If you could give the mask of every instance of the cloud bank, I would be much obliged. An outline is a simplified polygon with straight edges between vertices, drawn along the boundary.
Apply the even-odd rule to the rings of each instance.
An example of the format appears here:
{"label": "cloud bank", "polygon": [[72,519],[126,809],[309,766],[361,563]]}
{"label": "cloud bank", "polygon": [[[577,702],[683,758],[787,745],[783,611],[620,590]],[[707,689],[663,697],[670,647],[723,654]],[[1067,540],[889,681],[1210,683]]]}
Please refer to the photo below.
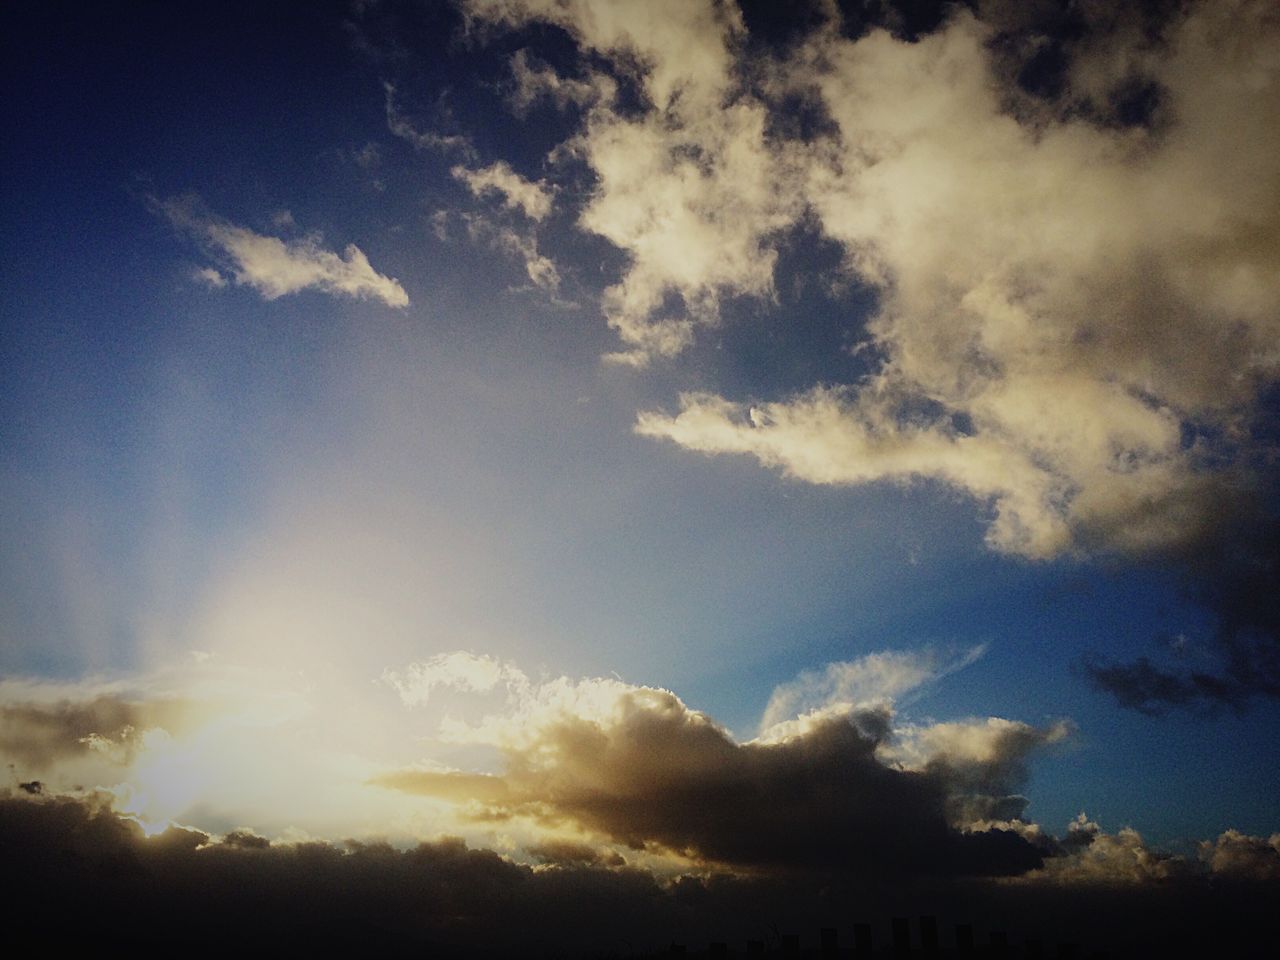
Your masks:
{"label": "cloud bank", "polygon": [[[221,918],[211,936],[220,946],[355,944],[392,951],[529,949],[530,939],[576,955],[606,950],[623,929],[635,949],[665,947],[668,938],[698,942],[767,937],[771,924],[812,931],[857,917],[882,923],[909,901],[915,910],[1045,937],[1149,944],[1176,933],[1160,915],[1181,909],[1198,923],[1247,920],[1250,938],[1277,877],[1278,840],[1227,830],[1188,859],[1151,848],[1131,827],[1110,834],[1082,814],[1059,837],[1026,817],[1027,800],[1016,792],[1035,757],[1072,733],[1068,722],[1038,726],[994,716],[939,722],[906,720],[898,708],[938,679],[975,661],[983,651],[879,652],[803,674],[773,691],[757,739],[743,741],[669,691],[607,678],[531,677],[509,660],[457,650],[386,671],[372,686],[393,700],[394,724],[366,729],[410,731],[422,751],[456,747],[477,766],[462,771],[432,760],[368,775],[370,764],[333,765],[333,725],[312,711],[295,716],[303,725],[276,732],[282,705],[270,696],[249,704],[256,720],[247,730],[243,708],[220,709],[210,695],[225,680],[203,664],[186,682],[178,673],[124,687],[31,685],[9,680],[3,688],[1,753],[11,784],[0,788],[0,834],[10,870],[24,878],[21,923],[43,924],[66,903],[77,903],[85,942],[186,943],[195,910]],[[249,826],[188,827],[218,808],[217,791],[190,795],[171,821],[139,820],[132,782],[160,760],[167,764],[147,789],[173,789],[220,775],[225,754],[242,776],[225,788],[252,794],[261,787],[242,772],[287,764],[296,774],[270,784],[300,811],[321,781],[296,777],[314,766],[330,779],[369,778],[338,790],[345,803],[360,801],[359,789],[414,804],[452,808],[459,828],[489,830],[489,844],[433,834],[392,844],[369,832],[265,838]],[[339,722],[354,692],[326,688]],[[466,698],[476,698],[486,711],[461,720]],[[1097,926],[1070,932],[1086,905]],[[483,765],[484,748],[496,749],[496,767]],[[77,786],[66,776],[77,769],[90,775]]]}
{"label": "cloud bank", "polygon": [[[852,923],[871,923],[875,945],[888,945],[890,919],[906,904],[939,918],[944,948],[955,944],[954,925],[972,924],[982,944],[993,930],[1006,931],[1012,944],[1036,938],[1051,952],[1062,942],[1139,958],[1190,949],[1251,952],[1267,942],[1275,884],[1232,869],[1201,876],[1172,870],[1161,882],[1005,883],[975,881],[851,884],[830,878],[687,875],[668,880],[564,844],[541,850],[538,864],[523,864],[447,837],[402,849],[374,841],[274,843],[244,828],[218,836],[179,826],[147,838],[133,821],[115,814],[97,797],[50,797],[0,792],[0,835],[10,876],[21,878],[10,896],[10,936],[49,935],[73,904],[77,921],[59,934],[59,942],[74,948],[184,949],[196,952],[375,951],[381,955],[498,956],[546,951],[568,956],[657,955],[677,941],[699,950],[712,941],[726,942],[737,952],[753,939],[778,945],[779,932],[797,935],[805,947],[816,945],[820,927],[836,928],[843,943],[852,941]],[[1263,839],[1223,835],[1217,847],[1265,846]]]}

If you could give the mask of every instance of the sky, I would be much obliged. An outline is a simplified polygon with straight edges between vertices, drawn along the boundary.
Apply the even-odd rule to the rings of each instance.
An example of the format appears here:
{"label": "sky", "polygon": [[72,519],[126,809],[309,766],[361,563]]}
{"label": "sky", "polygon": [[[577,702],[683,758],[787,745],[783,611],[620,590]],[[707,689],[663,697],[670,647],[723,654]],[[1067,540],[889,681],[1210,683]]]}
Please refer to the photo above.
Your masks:
{"label": "sky", "polygon": [[676,903],[694,882],[726,912],[791,882],[997,883],[1002,897],[1171,884],[1191,900],[1210,882],[1272,885],[1280,875],[1280,457],[1280,19],[1268,2],[845,2],[525,0],[336,0],[320,3],[10,5],[4,13],[0,343],[0,750],[5,834],[37,858],[44,843],[131,850],[184,891],[241,868],[280,878],[306,850],[340,872],[424,870],[525,878],[531,917],[551,901]]}

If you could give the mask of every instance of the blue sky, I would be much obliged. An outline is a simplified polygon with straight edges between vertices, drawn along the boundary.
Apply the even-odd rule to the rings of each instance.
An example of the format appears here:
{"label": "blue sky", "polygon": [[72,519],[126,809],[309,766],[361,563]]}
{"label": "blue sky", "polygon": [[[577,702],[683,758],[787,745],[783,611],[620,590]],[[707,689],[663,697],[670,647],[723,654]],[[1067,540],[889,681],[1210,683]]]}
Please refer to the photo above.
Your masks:
{"label": "blue sky", "polygon": [[[668,690],[748,742],[779,685],[887,650],[918,658],[921,679],[844,708],[888,703],[904,742],[929,725],[1004,719],[1041,732],[1002,789],[1029,798],[1023,820],[1060,834],[1077,812],[1183,852],[1229,828],[1264,837],[1279,828],[1273,614],[1256,614],[1247,683],[1220,639],[1225,607],[1196,601],[1217,583],[1236,529],[1274,529],[1274,291],[1275,156],[1204,157],[1205,67],[1222,24],[1164,23],[1168,43],[1143,63],[1122,23],[1090,24],[1101,40],[1067,47],[1071,103],[1027,92],[993,52],[995,34],[1064,28],[1022,23],[1000,5],[924,27],[916,43],[849,22],[843,32],[714,12],[670,35],[627,5],[618,36],[586,3],[551,13],[532,1],[516,23],[488,3],[48,6],[5,14],[1,444],[0,665],[12,703],[186,695],[212,681],[192,665],[308,679],[299,689],[375,712],[357,770],[428,763],[492,771],[495,744],[422,746],[441,717],[405,708],[380,679],[455,651],[516,666],[530,683],[593,677]],[[203,828],[357,832],[369,824],[246,801],[224,789],[155,812]],[[1105,75],[1099,49],[1121,50],[1183,109],[1129,126],[1089,113],[1132,78]],[[956,90],[979,71],[1015,102],[997,119],[962,97],[931,120],[930,79],[907,82],[914,56],[950,67]],[[1132,707],[1089,664],[1125,665],[1147,655],[1174,685]],[[646,181],[637,152],[604,153],[620,130],[679,169],[731,169],[732,176]],[[773,125],[743,164],[776,164],[755,184],[731,166],[737,106]],[[1160,221],[1155,204],[1098,217],[1134,188],[1191,191]],[[918,163],[848,182],[854,147]],[[385,789],[374,808],[406,835],[433,831],[404,795],[388,813]],[[977,145],[1006,138],[1026,152],[1012,181]],[[444,673],[425,684],[436,705],[479,688]],[[1149,133],[1152,159],[1106,160]],[[1195,673],[1227,679],[1212,692],[1176,685]],[[820,115],[813,131],[789,127],[802,107]],[[939,665],[981,646],[985,652],[954,672]],[[879,113],[900,94],[905,122]],[[60,777],[54,761],[23,776]],[[974,315],[975,339],[952,318]]]}

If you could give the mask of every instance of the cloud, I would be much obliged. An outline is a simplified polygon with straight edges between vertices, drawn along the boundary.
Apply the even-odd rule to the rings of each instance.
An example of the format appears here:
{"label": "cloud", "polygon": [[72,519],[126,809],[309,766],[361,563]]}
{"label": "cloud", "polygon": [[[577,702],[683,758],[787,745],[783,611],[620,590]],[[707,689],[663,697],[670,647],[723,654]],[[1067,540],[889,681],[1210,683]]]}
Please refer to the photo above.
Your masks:
{"label": "cloud", "polygon": [[205,285],[213,289],[219,289],[227,287],[227,280],[216,269],[205,267],[194,270],[191,277],[196,281]]}
{"label": "cloud", "polygon": [[459,5],[473,25],[501,25],[509,29],[540,21],[554,24],[567,30],[584,46],[630,65],[632,74],[641,81],[652,104],[661,110],[679,103],[698,109],[713,106],[730,84],[733,63],[729,42],[743,33],[741,18],[735,7],[730,4],[657,0],[639,12],[624,3],[597,4],[591,0],[464,0]]}
{"label": "cloud", "polygon": [[571,306],[570,302],[559,300],[561,277],[555,262],[539,251],[536,237],[531,234],[521,233],[509,226],[496,224],[481,216],[469,216],[466,220],[469,236],[475,241],[486,237],[493,246],[522,260],[530,283],[536,288],[551,296],[552,301],[558,305]]}
{"label": "cloud", "polygon": [[1271,507],[1242,496],[1224,504],[1224,515],[1216,527],[1179,558],[1187,594],[1203,603],[1217,618],[1207,643],[1191,644],[1185,639],[1158,661],[1145,656],[1124,664],[1096,654],[1084,660],[1087,674],[1096,685],[1114,695],[1122,705],[1157,715],[1172,707],[1216,709],[1224,706],[1242,710],[1254,696],[1280,697],[1280,519]]}
{"label": "cloud", "polygon": [[489,656],[475,655],[463,650],[439,654],[424,661],[413,662],[401,670],[385,670],[381,679],[397,691],[403,703],[408,706],[419,706],[427,703],[434,688],[443,687],[472,692],[489,692],[502,683],[510,689],[523,689],[528,687],[528,679],[517,667]]}
{"label": "cloud", "polygon": [[[780,243],[803,234],[839,248],[847,275],[878,295],[860,347],[870,369],[856,384],[820,383],[786,396],[739,399],[702,391],[682,394],[677,411],[642,411],[636,430],[701,453],[747,455],[802,482],[831,485],[934,481],[966,493],[988,517],[986,541],[993,550],[1033,560],[1110,555],[1175,565],[1219,620],[1216,663],[1194,671],[1147,662],[1089,664],[1094,680],[1132,706],[1241,704],[1280,691],[1280,559],[1274,385],[1280,375],[1280,172],[1270,140],[1280,121],[1280,17],[1262,0],[1145,7],[1103,3],[1069,9],[989,2],[931,19],[886,6],[888,30],[824,7],[783,49],[764,51],[730,3],[678,3],[661,18],[645,7],[536,0],[469,0],[462,7],[473,22],[514,29],[536,21],[559,25],[578,42],[585,76],[602,64],[641,94],[639,104],[573,93],[583,106],[579,128],[553,155],[584,164],[595,184],[576,222],[626,255],[623,273],[602,294],[603,313],[622,345],[606,359],[639,368],[687,349],[732,296],[775,300],[774,273]],[[521,57],[513,66],[523,104],[559,79]]]}
{"label": "cloud", "polygon": [[675,356],[692,343],[695,325],[716,323],[724,296],[772,297],[775,254],[770,237],[795,221],[798,195],[786,188],[786,172],[766,146],[764,105],[749,97],[729,97],[734,87],[732,48],[744,31],[737,10],[726,4],[668,2],[640,10],[583,3],[506,2],[473,1],[462,5],[474,22],[515,26],[542,19],[567,29],[584,48],[609,58],[615,68],[641,85],[650,108],[637,116],[615,103],[613,84],[592,80],[593,96],[576,87],[566,89],[553,74],[533,73],[523,57],[512,64],[522,91],[554,91],[591,104],[581,131],[557,152],[587,164],[597,183],[577,222],[583,230],[604,238],[626,254],[629,262],[621,279],[604,291],[603,312],[625,347],[606,356],[612,362],[643,368],[655,358]]}
{"label": "cloud", "polygon": [[220,836],[180,826],[147,838],[135,822],[113,813],[101,799],[0,794],[0,838],[10,875],[23,879],[9,895],[9,934],[17,940],[48,934],[74,908],[77,922],[59,934],[61,942],[77,949],[101,949],[101,944],[129,944],[150,950],[195,943],[208,953],[373,952],[391,955],[506,956],[544,950],[565,956],[597,956],[620,946],[639,955],[666,952],[673,940],[698,949],[714,939],[734,945],[793,931],[808,945],[821,927],[839,927],[844,940],[852,922],[872,922],[878,943],[887,934],[888,918],[908,908],[937,916],[945,938],[954,922],[973,923],[982,939],[991,928],[1009,931],[1010,943],[1033,937],[1053,945],[1064,940],[1126,956],[1176,955],[1176,948],[1255,955],[1271,934],[1275,882],[1241,878],[1226,891],[1193,875],[1136,885],[962,881],[847,884],[832,876],[755,877],[686,874],[668,880],[621,864],[579,842],[547,843],[530,866],[446,837],[400,849],[379,842],[270,842],[242,828]]}
{"label": "cloud", "polygon": [[851,712],[885,707],[908,693],[974,662],[985,653],[985,645],[979,645],[957,655],[948,656],[934,651],[891,651],[869,654],[854,661],[829,663],[822,671],[803,671],[795,680],[779,685],[771,695],[760,724],[762,739],[771,739],[770,730],[785,731],[780,725],[809,713]]}
{"label": "cloud", "polygon": [[616,83],[606,75],[593,72],[586,81],[561,76],[549,66],[532,61],[527,50],[521,49],[513,55],[510,62],[514,88],[510,96],[511,109],[519,116],[525,115],[534,104],[545,98],[562,110],[572,105],[584,107],[598,101],[611,101],[616,94]]}
{"label": "cloud", "polygon": [[602,863],[612,866],[623,866],[626,860],[615,852],[610,851],[605,853],[588,845],[569,841],[549,841],[545,843],[530,846],[527,851],[537,859],[547,863],[578,865],[594,865]]}
{"label": "cloud", "polygon": [[189,706],[178,700],[134,700],[115,694],[103,693],[86,699],[38,698],[39,690],[11,690],[0,686],[0,763],[11,763],[26,776],[45,775],[70,761],[101,761],[113,765],[127,765],[141,746],[146,732],[155,729],[181,729]]}
{"label": "cloud", "polygon": [[470,157],[475,151],[468,137],[455,134],[447,135],[428,130],[421,130],[416,127],[401,113],[396,99],[397,95],[395,86],[389,82],[384,84],[385,112],[389,131],[394,135],[406,141],[416,149],[438,152],[456,152]]}
{"label": "cloud", "polygon": [[1246,835],[1234,830],[1226,830],[1216,840],[1201,842],[1199,851],[1200,856],[1214,874],[1236,879],[1273,881],[1280,880],[1280,832],[1265,838]]}
{"label": "cloud", "polygon": [[450,170],[452,176],[466,185],[473,195],[480,197],[497,193],[508,208],[520,211],[531,220],[541,221],[550,213],[552,205],[552,193],[544,183],[529,181],[517,173],[504,161],[499,161],[487,167],[472,170],[459,164]]}
{"label": "cloud", "polygon": [[944,780],[948,789],[947,806],[949,823],[969,829],[1005,821],[1021,820],[1028,799],[1013,792],[1028,779],[1027,761],[1047,747],[1070,739],[1075,727],[1065,719],[1041,727],[997,717],[961,721],[942,722],[925,725],[905,724],[895,728],[893,741],[881,748],[881,760],[906,769],[925,770]]}
{"label": "cloud", "polygon": [[1180,857],[1160,852],[1149,847],[1137,831],[1129,827],[1122,828],[1115,834],[1107,834],[1082,814],[1070,827],[1067,840],[1058,856],[1046,858],[1042,869],[1029,875],[1027,879],[1033,882],[1049,881],[1056,885],[1091,885],[1104,886],[1156,884],[1194,876],[1195,866]]}
{"label": "cloud", "polygon": [[322,247],[318,237],[313,236],[287,241],[232,224],[218,217],[200,212],[194,199],[180,198],[156,203],[156,208],[175,225],[192,235],[222,262],[237,284],[249,286],[269,300],[308,289],[360,299],[376,299],[391,307],[407,307],[410,300],[399,282],[376,272],[363,252],[355,244],[348,245],[341,256]]}
{"label": "cloud", "polygon": [[[930,476],[967,491],[995,511],[987,541],[997,549],[1034,558],[1101,546],[1143,554],[1190,542],[1212,521],[1225,485],[1244,481],[1238,473],[1209,470],[1204,442],[1187,444],[1186,430],[1232,428],[1276,370],[1274,297],[1280,261],[1272,203],[1256,206],[1262,194],[1280,201],[1280,179],[1258,133],[1277,119],[1266,52],[1276,26],[1253,5],[1238,13],[1257,20],[1257,33],[1226,53],[1219,6],[1205,5],[1182,24],[1150,68],[1170,92],[1164,132],[1116,131],[1071,118],[1022,123],[1006,111],[987,44],[992,32],[973,16],[958,14],[940,31],[909,44],[877,30],[855,41],[820,31],[794,60],[787,81],[814,90],[838,134],[798,148],[808,159],[805,193],[823,233],[844,247],[851,269],[881,291],[880,307],[867,332],[885,363],[865,384],[823,389],[751,408],[710,395],[686,395],[677,416],[643,415],[638,429],[701,451],[747,453],[802,480],[839,485]],[[1231,237],[1254,236],[1227,264],[1221,247]],[[1195,205],[1167,205],[1169,195],[1203,197]],[[1239,154],[1224,154],[1222,139],[1239,140]]]}
{"label": "cloud", "polygon": [[[1020,873],[1039,865],[1041,853],[1013,830],[956,822],[956,797],[974,798],[984,790],[1005,793],[1024,776],[1023,761],[1033,751],[1063,734],[1005,721],[912,730],[905,744],[897,745],[888,699],[975,658],[972,651],[962,657],[874,655],[854,664],[837,664],[785,686],[770,700],[768,737],[744,743],[667,691],[606,680],[525,682],[523,673],[506,686],[506,709],[470,725],[446,719],[438,735],[447,742],[494,745],[502,750],[506,768],[498,775],[411,767],[376,777],[379,785],[458,803],[484,822],[533,822],[547,829],[575,829],[627,848],[746,871],[832,870],[857,875],[995,875]],[[493,690],[510,674],[494,662],[465,657],[465,670],[455,671],[443,661],[426,673],[471,689]],[[876,706],[860,707],[839,697],[866,693]],[[808,711],[793,724],[778,719],[786,708]]]}

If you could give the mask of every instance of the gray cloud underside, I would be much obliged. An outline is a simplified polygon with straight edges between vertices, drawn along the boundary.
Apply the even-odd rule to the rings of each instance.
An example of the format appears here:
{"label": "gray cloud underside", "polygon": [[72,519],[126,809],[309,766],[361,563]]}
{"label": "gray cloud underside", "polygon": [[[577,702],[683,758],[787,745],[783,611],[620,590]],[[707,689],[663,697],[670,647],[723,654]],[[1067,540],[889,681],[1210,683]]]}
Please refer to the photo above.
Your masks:
{"label": "gray cloud underside", "polygon": [[189,705],[176,701],[153,700],[139,701],[106,694],[89,700],[63,700],[51,703],[13,702],[0,704],[0,760],[12,764],[22,776],[38,777],[65,761],[95,756],[120,764],[128,764],[139,746],[141,736],[149,729],[159,727],[176,730],[181,728],[181,719]]}
{"label": "gray cloud underside", "polygon": [[939,916],[946,944],[955,921],[1009,932],[1012,943],[1032,936],[1047,942],[1072,941],[1140,957],[1198,944],[1206,949],[1257,948],[1269,931],[1278,841],[1223,834],[1209,858],[1228,867],[1213,884],[1178,874],[1154,884],[1020,884],[965,881],[844,883],[831,877],[744,878],[713,874],[664,882],[639,870],[588,865],[589,851],[567,847],[544,852],[560,866],[533,868],[447,838],[403,851],[373,842],[274,844],[244,829],[219,839],[178,827],[147,840],[135,823],[111,813],[95,798],[37,798],[0,794],[0,840],[11,885],[7,928],[11,937],[56,935],[64,947],[98,950],[125,946],[193,952],[354,952],[379,955],[508,956],[513,952],[548,951],[576,956],[621,949],[628,953],[664,950],[673,939],[697,947],[714,939],[741,949],[746,938],[769,939],[779,931],[800,933],[809,944],[821,926],[837,926],[848,939],[853,920],[873,922],[878,943],[888,939],[888,918],[906,910]]}
{"label": "gray cloud underside", "polygon": [[926,771],[896,769],[875,755],[888,726],[887,715],[870,711],[813,719],[798,734],[773,742],[737,743],[713,722],[662,691],[638,690],[622,695],[613,721],[599,722],[566,714],[538,729],[530,742],[507,751],[507,770],[501,776],[415,771],[394,772],[377,781],[385,786],[478,805],[477,815],[487,820],[526,817],[548,824],[569,824],[630,847],[668,850],[710,863],[749,869],[788,870],[818,868],[863,875],[998,875],[1023,873],[1041,865],[1041,850],[1004,826],[965,830],[948,816],[987,798],[982,814],[997,806],[1017,817],[1026,802],[1009,794],[1022,775],[1018,759],[1044,742],[1047,734],[1013,724],[1008,735],[989,740],[990,758],[980,762],[936,760]]}

